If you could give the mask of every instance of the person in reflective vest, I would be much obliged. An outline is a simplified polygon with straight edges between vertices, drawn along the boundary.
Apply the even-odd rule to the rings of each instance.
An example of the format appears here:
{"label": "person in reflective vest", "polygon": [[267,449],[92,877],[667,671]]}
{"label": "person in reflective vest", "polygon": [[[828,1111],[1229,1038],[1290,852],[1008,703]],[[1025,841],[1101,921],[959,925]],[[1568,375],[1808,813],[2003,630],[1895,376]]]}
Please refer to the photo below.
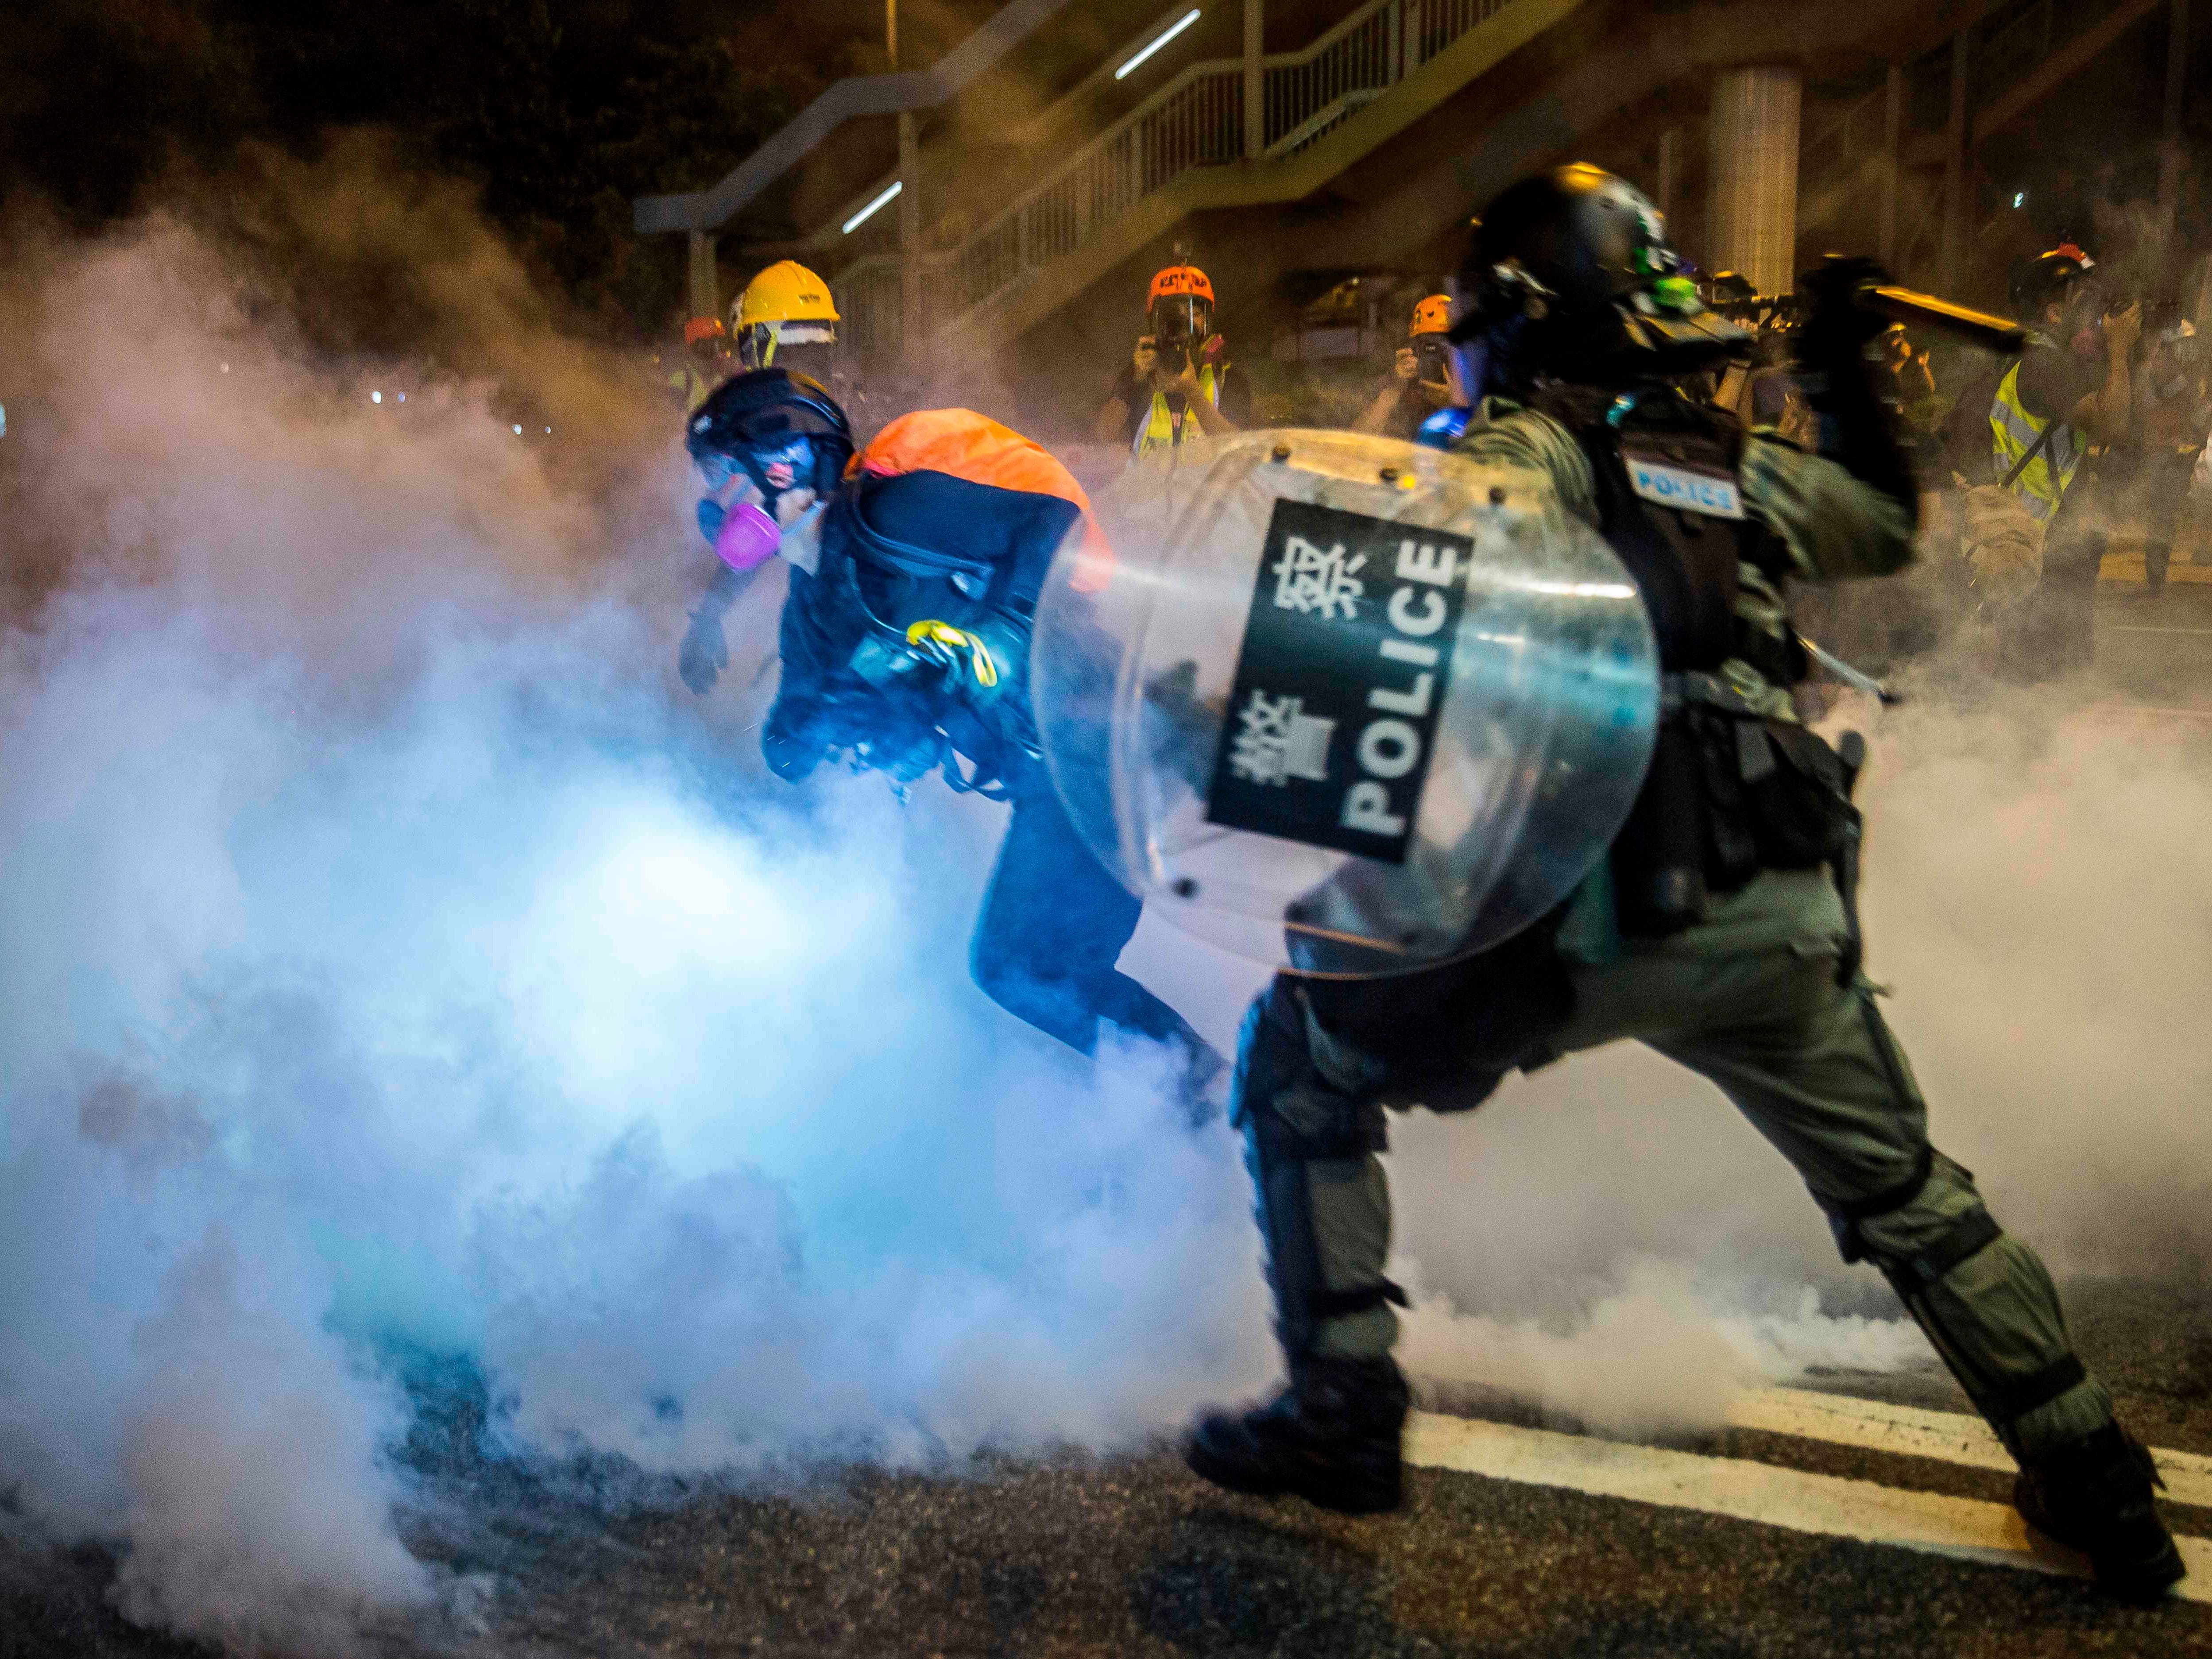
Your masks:
{"label": "person in reflective vest", "polygon": [[2020,624],[2004,642],[2002,664],[2012,678],[2040,679],[2088,665],[2093,652],[2092,617],[2095,586],[2107,538],[2077,501],[2088,446],[2125,442],[2133,413],[2129,357],[2142,325],[2139,303],[2106,315],[2106,296],[2087,254],[2069,243],[2029,261],[2014,276],[2011,290],[2015,306],[2039,331],[2000,380],[1990,410],[1990,480],[2008,489],[2045,532],[2041,577]]}
{"label": "person in reflective vest", "polygon": [[1047,776],[1028,693],[1028,648],[1036,599],[1056,551],[1073,535],[1103,583],[1112,557],[1079,484],[1048,452],[1012,429],[966,409],[920,410],[900,417],[856,453],[843,410],[811,378],[772,368],[740,376],[722,387],[691,422],[688,444],[707,487],[699,524],[722,563],[684,641],[678,670],[696,694],[709,690],[727,660],[721,618],[752,573],[781,557],[790,568],[779,630],[781,684],[763,724],[762,752],[777,775],[795,783],[840,753],[857,770],[884,771],[902,792],[940,767],[948,787],[1012,804],[1012,814],[973,939],[970,968],[977,984],[1007,1012],[1087,1054],[1106,1029],[1162,1043],[1178,1054],[1184,1103],[1196,1120],[1206,1113],[1206,1089],[1226,1063],[1159,998],[1115,967],[1142,908],[1085,847]]}
{"label": "person in reflective vest", "polygon": [[1134,459],[1174,447],[1197,435],[1219,436],[1242,429],[1251,422],[1251,395],[1248,378],[1228,360],[1225,341],[1213,328],[1214,291],[1206,273],[1188,262],[1170,265],[1154,275],[1147,293],[1146,332],[1139,337],[1097,419],[1094,434],[1100,443],[1125,443]]}
{"label": "person in reflective vest", "polygon": [[672,396],[680,403],[687,417],[695,414],[727,376],[729,366],[726,333],[718,318],[703,317],[689,319],[684,331],[686,357],[668,377],[666,384]]}

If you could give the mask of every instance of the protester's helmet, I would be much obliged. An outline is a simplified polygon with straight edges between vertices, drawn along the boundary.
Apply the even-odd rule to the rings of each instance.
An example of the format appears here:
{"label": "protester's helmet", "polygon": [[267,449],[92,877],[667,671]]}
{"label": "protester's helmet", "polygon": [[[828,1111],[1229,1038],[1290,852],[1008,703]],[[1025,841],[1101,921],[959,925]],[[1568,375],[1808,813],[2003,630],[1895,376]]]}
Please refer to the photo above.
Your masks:
{"label": "protester's helmet", "polygon": [[1408,329],[1408,338],[1449,332],[1452,324],[1452,298],[1447,294],[1436,292],[1418,301],[1413,310]]}
{"label": "protester's helmet", "polygon": [[854,450],[852,430],[842,409],[819,381],[781,368],[763,368],[738,374],[715,390],[690,419],[685,446],[696,460],[724,456],[744,469],[770,503],[787,484],[770,481],[761,458],[789,449],[796,438],[810,440],[812,462],[811,488],[824,500],[836,489]]}
{"label": "protester's helmet", "polygon": [[2013,273],[2009,287],[2010,298],[2016,308],[2038,319],[2049,303],[2070,304],[2089,273],[2095,269],[2095,261],[2075,244],[2066,243],[2021,263]]}
{"label": "protester's helmet", "polygon": [[1206,272],[1187,262],[1163,268],[1152,279],[1147,294],[1147,319],[1158,343],[1194,345],[1202,343],[1210,332],[1215,295]]}
{"label": "protester's helmet", "polygon": [[732,306],[732,331],[741,362],[749,369],[775,367],[780,353],[791,347],[834,345],[840,316],[827,283],[811,270],[789,259],[771,264],[757,273]]}
{"label": "protester's helmet", "polygon": [[724,325],[718,319],[711,317],[696,317],[688,320],[684,325],[684,338],[687,347],[695,346],[702,341],[721,338],[725,334]]}
{"label": "protester's helmet", "polygon": [[1507,187],[1474,222],[1459,276],[1459,301],[1451,337],[1484,344],[1486,382],[1518,389],[1539,376],[1599,383],[1681,374],[1712,366],[1748,342],[1747,335],[1707,311],[1665,234],[1663,218],[1650,201],[1626,180],[1587,163],[1560,166]]}

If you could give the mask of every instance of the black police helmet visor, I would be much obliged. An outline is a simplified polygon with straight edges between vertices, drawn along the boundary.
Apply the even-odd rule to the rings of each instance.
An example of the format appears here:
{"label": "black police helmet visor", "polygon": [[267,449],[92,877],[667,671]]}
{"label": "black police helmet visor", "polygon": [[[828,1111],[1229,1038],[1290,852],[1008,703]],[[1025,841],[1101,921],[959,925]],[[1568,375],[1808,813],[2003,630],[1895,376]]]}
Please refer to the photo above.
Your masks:
{"label": "black police helmet visor", "polygon": [[1461,301],[1452,332],[1455,338],[1468,339],[1516,313],[1536,309],[1564,321],[1597,314],[1674,271],[1680,262],[1665,240],[1662,219],[1649,199],[1626,181],[1594,166],[1578,163],[1557,167],[1510,185],[1486,207],[1474,226],[1458,279]]}

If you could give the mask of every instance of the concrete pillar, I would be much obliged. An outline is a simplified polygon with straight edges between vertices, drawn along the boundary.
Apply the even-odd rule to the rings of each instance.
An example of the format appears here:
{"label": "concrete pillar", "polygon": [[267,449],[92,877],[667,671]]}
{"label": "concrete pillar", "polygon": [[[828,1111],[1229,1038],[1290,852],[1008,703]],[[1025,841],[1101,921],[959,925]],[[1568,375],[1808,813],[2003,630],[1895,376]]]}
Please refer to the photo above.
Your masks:
{"label": "concrete pillar", "polygon": [[1972,171],[1968,95],[1969,31],[1961,30],[1953,39],[1949,112],[1946,137],[1946,165],[1939,282],[1942,293],[1956,293],[1963,275],[1970,227]]}
{"label": "concrete pillar", "polygon": [[1732,269],[1748,277],[1763,295],[1788,293],[1795,288],[1796,198],[1802,87],[1799,72],[1793,68],[1761,66],[1723,73],[1715,88],[1711,123],[1711,177],[1707,262],[1714,270]]}
{"label": "concrete pillar", "polygon": [[1259,159],[1265,149],[1264,0],[1243,0],[1243,154],[1247,159]]}
{"label": "concrete pillar", "polygon": [[908,368],[921,373],[926,329],[923,310],[918,146],[915,114],[902,111],[897,117],[898,172],[902,188],[897,200],[901,255],[902,355]]}
{"label": "concrete pillar", "polygon": [[1890,64],[1887,72],[1878,243],[1879,258],[1894,271],[1897,252],[1898,222],[1902,168],[1902,129],[1905,72],[1902,64]]}
{"label": "concrete pillar", "polygon": [[715,242],[712,233],[695,228],[690,233],[689,252],[689,278],[690,316],[694,317],[720,317],[720,310]]}

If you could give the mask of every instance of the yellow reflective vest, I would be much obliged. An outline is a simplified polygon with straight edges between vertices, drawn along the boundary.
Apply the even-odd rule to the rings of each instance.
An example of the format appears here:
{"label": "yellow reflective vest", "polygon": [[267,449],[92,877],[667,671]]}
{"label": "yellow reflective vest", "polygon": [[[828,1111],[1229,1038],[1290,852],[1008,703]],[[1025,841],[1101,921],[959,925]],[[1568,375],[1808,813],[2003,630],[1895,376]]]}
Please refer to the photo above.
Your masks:
{"label": "yellow reflective vest", "polygon": [[[2079,432],[2063,425],[2040,454],[2021,471],[2009,487],[2039,523],[2046,522],[2057,510],[2086,452],[2087,441]],[[2016,361],[2001,381],[1990,415],[1997,477],[2007,477],[2037,443],[2049,423],[2029,413],[2020,399],[2018,386],[2021,366]]]}
{"label": "yellow reflective vest", "polygon": [[694,363],[686,362],[668,377],[667,385],[672,394],[682,401],[686,416],[696,412],[720,382]]}
{"label": "yellow reflective vest", "polygon": [[[1176,419],[1165,394],[1155,390],[1147,419],[1139,427],[1133,446],[1133,456],[1140,459],[1159,448],[1170,447],[1184,441],[1183,426],[1186,422],[1195,424],[1187,408],[1181,421]],[[1222,364],[1218,373],[1210,362],[1199,371],[1199,387],[1210,405],[1218,408],[1221,385],[1226,377],[1228,364]]]}

